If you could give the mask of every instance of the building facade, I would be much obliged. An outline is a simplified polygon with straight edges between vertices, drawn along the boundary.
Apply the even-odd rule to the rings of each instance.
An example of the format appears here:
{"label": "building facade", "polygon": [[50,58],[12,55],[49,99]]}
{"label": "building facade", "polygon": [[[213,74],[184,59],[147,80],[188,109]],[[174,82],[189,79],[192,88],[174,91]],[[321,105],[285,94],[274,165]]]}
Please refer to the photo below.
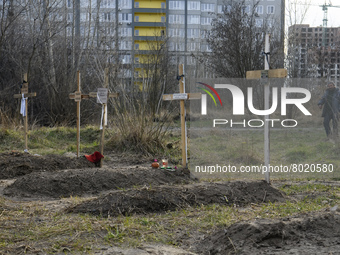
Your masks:
{"label": "building facade", "polygon": [[291,77],[308,78],[325,78],[337,82],[340,78],[340,28],[335,28],[311,27],[307,24],[289,26],[288,37],[288,62]]}
{"label": "building facade", "polygon": [[[166,45],[167,50],[173,57],[175,64],[185,63],[185,70],[195,77],[206,77],[211,76],[210,72],[205,72],[204,67],[199,67],[194,55],[211,51],[206,41],[206,34],[212,27],[212,20],[229,8],[228,0],[65,0],[57,2],[56,7],[63,11],[57,15],[56,20],[66,19],[66,26],[65,33],[70,46],[84,50],[99,49],[106,54],[107,61],[117,66],[117,72],[120,76],[133,79],[135,84],[136,79],[143,77],[143,63],[145,63],[149,53]],[[245,0],[245,11],[249,13],[256,4],[256,26],[278,26],[279,36],[283,42],[284,34],[284,0]]]}

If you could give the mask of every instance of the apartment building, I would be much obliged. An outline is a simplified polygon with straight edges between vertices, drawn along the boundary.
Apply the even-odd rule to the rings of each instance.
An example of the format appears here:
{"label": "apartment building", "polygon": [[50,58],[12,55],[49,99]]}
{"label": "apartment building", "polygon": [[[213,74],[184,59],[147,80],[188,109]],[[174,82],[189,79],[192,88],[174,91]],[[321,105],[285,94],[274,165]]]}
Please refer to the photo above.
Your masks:
{"label": "apartment building", "polygon": [[[112,63],[121,62],[121,75],[135,79],[140,78],[143,72],[142,64],[147,57],[149,51],[156,49],[161,42],[166,43],[169,51],[174,57],[176,64],[185,63],[185,71],[196,77],[206,77],[213,74],[204,71],[204,67],[199,67],[193,55],[211,51],[206,41],[206,32],[210,30],[212,20],[222,13],[225,9],[230,7],[227,0],[66,0],[67,14],[67,36],[72,37],[79,37],[83,48],[97,47],[106,51],[112,50],[113,54],[108,61]],[[257,4],[256,11],[257,15],[256,24],[259,28],[266,22],[266,26],[277,26],[279,33],[275,35],[283,40],[284,32],[284,0],[246,0],[246,6],[245,11],[249,12]]]}
{"label": "apartment building", "polygon": [[289,27],[288,34],[289,37],[288,42],[288,53],[289,67],[292,77],[307,78],[321,78],[321,77],[335,81],[339,81],[340,77],[340,27],[336,28],[330,27],[326,28],[320,27],[311,27],[307,24],[300,24]]}

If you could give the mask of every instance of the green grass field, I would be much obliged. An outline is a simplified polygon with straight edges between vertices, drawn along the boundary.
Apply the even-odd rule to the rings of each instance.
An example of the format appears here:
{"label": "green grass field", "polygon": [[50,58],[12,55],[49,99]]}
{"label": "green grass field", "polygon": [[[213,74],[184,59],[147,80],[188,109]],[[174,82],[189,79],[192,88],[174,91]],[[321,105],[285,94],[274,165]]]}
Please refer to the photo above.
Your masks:
{"label": "green grass field", "polygon": [[[242,173],[238,172],[230,172],[231,167],[238,170],[242,167],[243,170],[255,171],[259,169],[263,169],[264,161],[264,134],[263,129],[216,129],[194,129],[190,131],[190,169],[197,176],[202,178],[221,179],[254,178],[263,178],[263,174],[251,172]],[[339,154],[340,150],[340,145],[339,141],[326,141],[326,137],[323,128],[291,128],[287,129],[270,129],[270,164],[275,171],[271,174],[271,178],[300,179],[340,179],[340,174],[339,170],[340,162]],[[204,173],[203,170],[207,171],[206,166],[214,166],[217,170],[216,165],[228,167],[218,173]],[[193,171],[197,168],[197,172]]]}

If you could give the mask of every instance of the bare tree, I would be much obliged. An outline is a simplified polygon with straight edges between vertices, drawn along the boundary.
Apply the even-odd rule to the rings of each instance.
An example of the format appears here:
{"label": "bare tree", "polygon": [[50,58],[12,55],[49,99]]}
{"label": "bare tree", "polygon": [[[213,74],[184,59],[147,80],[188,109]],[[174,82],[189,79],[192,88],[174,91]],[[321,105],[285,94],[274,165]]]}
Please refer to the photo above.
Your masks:
{"label": "bare tree", "polygon": [[264,37],[265,33],[270,33],[274,35],[271,41],[271,54],[272,62],[275,62],[275,57],[284,57],[276,54],[282,48],[282,43],[275,36],[275,26],[267,22],[259,23],[258,16],[256,11],[257,3],[249,10],[244,1],[228,1],[223,13],[213,20],[213,26],[210,32],[208,32],[207,40],[211,49],[211,53],[205,54],[201,60],[213,71],[218,75],[224,77],[245,77],[247,71],[257,69],[263,69],[263,59],[262,55],[264,48]]}

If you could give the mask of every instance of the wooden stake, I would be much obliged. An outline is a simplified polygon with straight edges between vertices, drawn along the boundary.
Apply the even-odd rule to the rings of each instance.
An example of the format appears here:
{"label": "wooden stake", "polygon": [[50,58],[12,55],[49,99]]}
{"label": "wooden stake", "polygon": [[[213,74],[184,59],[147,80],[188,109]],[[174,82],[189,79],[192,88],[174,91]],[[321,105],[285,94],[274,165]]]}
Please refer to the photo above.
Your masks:
{"label": "wooden stake", "polygon": [[[24,75],[24,77],[21,90],[21,94],[16,94],[15,93],[14,98],[22,98],[24,95],[24,98],[33,97],[37,96],[35,92],[31,93],[28,93],[28,77],[26,72]],[[25,107],[24,126],[24,131],[25,147],[25,151],[28,151],[28,101],[26,98],[25,103]]]}
{"label": "wooden stake", "polygon": [[77,87],[76,96],[75,100],[77,104],[77,158],[79,158],[80,150],[80,111],[81,93],[81,79],[80,72],[78,69],[77,74]]}
{"label": "wooden stake", "polygon": [[181,129],[181,139],[182,161],[182,166],[185,167],[187,166],[187,138],[186,127],[186,123],[185,116],[186,118],[185,105],[185,100],[196,99],[201,99],[201,93],[185,93],[184,79],[184,72],[183,65],[182,63],[179,67],[179,87],[180,93],[178,94],[167,94],[163,95],[163,100],[165,101],[180,100],[180,107]]}
{"label": "wooden stake", "polygon": [[[107,114],[107,102],[103,103],[103,116],[101,125],[102,127],[101,133],[100,148],[100,152],[103,156],[104,154],[104,144],[105,130]],[[104,88],[108,89],[109,83],[109,69],[107,68],[105,68],[104,75]],[[101,158],[100,163],[100,167],[102,167],[103,161]]]}
{"label": "wooden stake", "polygon": [[[28,115],[27,117],[28,113],[27,109],[28,107],[28,102],[29,101],[25,100],[25,110],[24,127],[25,144],[25,148],[26,152],[28,149]],[[27,88],[28,90],[28,80],[27,73],[25,73],[24,76],[24,81],[26,81],[27,83]]]}
{"label": "wooden stake", "polygon": [[[185,106],[185,102],[184,100],[180,100],[180,107],[181,127],[181,137],[182,157],[182,166],[185,167],[187,166],[187,146],[186,127],[186,123],[185,116],[186,118]],[[183,83],[184,77],[183,63],[179,67],[179,76],[180,78],[179,83],[179,87],[180,93],[185,93],[184,82]]]}

